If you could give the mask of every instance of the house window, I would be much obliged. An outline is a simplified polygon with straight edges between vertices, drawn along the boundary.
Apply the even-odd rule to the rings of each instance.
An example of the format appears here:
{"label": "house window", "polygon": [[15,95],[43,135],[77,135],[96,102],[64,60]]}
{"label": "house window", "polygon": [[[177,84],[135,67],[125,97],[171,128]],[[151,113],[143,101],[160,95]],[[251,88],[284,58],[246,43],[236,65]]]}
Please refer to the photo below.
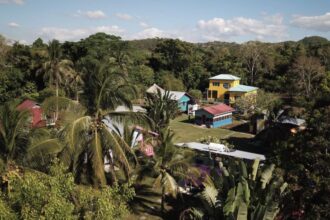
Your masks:
{"label": "house window", "polygon": [[213,82],[213,84],[212,82],[213,86],[220,86],[220,82]]}
{"label": "house window", "polygon": [[224,83],[223,86],[226,90],[227,89],[229,88],[229,84],[228,83]]}

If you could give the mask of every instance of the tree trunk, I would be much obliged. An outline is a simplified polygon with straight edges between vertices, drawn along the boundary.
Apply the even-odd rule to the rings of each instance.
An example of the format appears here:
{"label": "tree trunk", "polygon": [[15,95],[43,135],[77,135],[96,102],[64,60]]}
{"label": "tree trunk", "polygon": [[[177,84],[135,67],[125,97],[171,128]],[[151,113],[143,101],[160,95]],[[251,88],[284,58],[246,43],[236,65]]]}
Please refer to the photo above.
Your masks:
{"label": "tree trunk", "polygon": [[165,206],[164,208],[165,204],[164,205],[165,201],[165,187],[162,187],[162,191],[161,202],[161,213],[164,218],[164,212]]}
{"label": "tree trunk", "polygon": [[58,83],[59,85],[58,81],[58,77],[56,77],[56,107],[55,120],[55,124],[58,118],[59,106],[58,102],[59,92]]}

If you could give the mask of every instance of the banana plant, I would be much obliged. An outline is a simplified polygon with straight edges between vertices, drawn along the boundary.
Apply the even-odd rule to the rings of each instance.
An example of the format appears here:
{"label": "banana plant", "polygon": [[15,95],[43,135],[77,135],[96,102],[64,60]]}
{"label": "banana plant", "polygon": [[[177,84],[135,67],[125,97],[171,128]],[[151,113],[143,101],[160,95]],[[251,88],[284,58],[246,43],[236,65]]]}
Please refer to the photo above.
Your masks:
{"label": "banana plant", "polygon": [[[229,159],[225,165],[221,162],[219,162],[219,167],[221,171],[221,175],[216,178],[212,177],[208,180],[203,191],[200,196],[203,206],[201,207],[195,207],[183,210],[190,215],[193,215],[194,211],[202,212],[204,217],[210,219],[263,220],[271,220],[275,218],[279,211],[280,199],[285,193],[287,185],[283,180],[281,176],[275,174],[275,166],[272,164],[263,169],[259,168],[259,160],[255,160],[250,168],[247,167],[245,162]],[[211,179],[218,182],[212,183]]]}
{"label": "banana plant", "polygon": [[248,175],[246,164],[242,161],[238,162],[239,175],[236,177],[232,176],[231,179],[235,178],[235,184],[233,184],[227,194],[227,197],[223,209],[224,216],[228,219],[247,220],[247,219],[260,220],[271,220],[275,218],[279,210],[279,201],[287,185],[282,178],[274,174],[275,165],[271,164],[261,171],[259,168],[259,160],[255,160],[252,166],[252,172]]}

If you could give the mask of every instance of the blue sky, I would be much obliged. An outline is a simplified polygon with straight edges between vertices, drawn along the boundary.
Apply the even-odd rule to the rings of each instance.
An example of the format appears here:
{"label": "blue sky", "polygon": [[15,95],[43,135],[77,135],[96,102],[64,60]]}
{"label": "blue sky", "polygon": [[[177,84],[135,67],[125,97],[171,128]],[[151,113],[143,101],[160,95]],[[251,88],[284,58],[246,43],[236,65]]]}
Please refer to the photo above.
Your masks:
{"label": "blue sky", "polygon": [[75,41],[97,32],[104,32],[120,36],[124,39],[139,39],[155,37],[164,37],[177,38],[192,42],[202,42],[218,40],[232,42],[244,42],[250,40],[257,40],[273,42],[288,40],[297,40],[306,36],[317,35],[330,39],[330,0],[175,0],[58,0],[54,1],[46,0],[0,0],[0,33],[9,39],[30,43],[39,37],[48,40],[55,38],[61,41],[69,40]]}

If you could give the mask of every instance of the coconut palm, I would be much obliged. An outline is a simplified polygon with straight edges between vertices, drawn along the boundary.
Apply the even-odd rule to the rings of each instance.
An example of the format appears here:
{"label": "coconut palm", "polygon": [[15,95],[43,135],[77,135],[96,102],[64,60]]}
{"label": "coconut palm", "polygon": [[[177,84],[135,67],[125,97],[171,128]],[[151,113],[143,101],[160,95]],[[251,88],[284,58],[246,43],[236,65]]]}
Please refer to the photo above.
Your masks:
{"label": "coconut palm", "polygon": [[30,116],[30,112],[23,110],[21,111],[17,110],[16,104],[12,103],[5,103],[0,109],[0,154],[6,164],[10,160],[14,159],[18,155],[20,151],[24,151],[23,147],[27,143],[27,139],[30,128],[31,123]]}
{"label": "coconut palm", "polygon": [[60,138],[65,146],[60,154],[63,159],[71,166],[78,179],[84,174],[88,174],[91,180],[97,185],[102,185],[106,184],[106,179],[104,169],[104,157],[108,157],[113,156],[113,160],[117,167],[121,167],[128,177],[131,170],[129,161],[127,155],[133,153],[131,148],[118,133],[109,128],[107,121],[125,124],[137,122],[144,118],[145,115],[132,112],[119,112],[115,111],[117,106],[122,105],[132,109],[129,95],[135,91],[123,75],[114,72],[112,67],[107,65],[94,67],[95,72],[88,75],[86,80],[90,83],[85,85],[82,100],[86,107],[85,109],[77,108],[78,103],[70,104],[68,110],[61,114],[60,121],[64,127],[60,132]]}
{"label": "coconut palm", "polygon": [[[43,73],[44,80],[47,81],[49,86],[55,86],[56,96],[57,98],[59,95],[59,87],[61,84],[65,85],[68,79],[72,78],[67,76],[70,76],[75,75],[74,72],[73,65],[72,61],[66,59],[62,59],[61,56],[61,49],[59,41],[55,40],[51,40],[53,41],[50,41],[47,48],[48,54],[48,60],[44,63],[42,68],[37,72],[42,73]],[[57,120],[58,116],[58,108],[56,111],[55,117],[55,121]]]}
{"label": "coconut palm", "polygon": [[178,187],[177,180],[182,179],[187,179],[192,178],[192,175],[199,175],[196,169],[192,168],[189,162],[194,154],[190,150],[186,150],[178,148],[174,146],[172,141],[173,137],[173,133],[168,130],[164,130],[161,135],[161,143],[156,153],[154,169],[158,175],[154,183],[154,187],[161,188],[161,212],[164,213],[165,199],[165,195],[169,194],[175,198],[178,192]]}
{"label": "coconut palm", "polygon": [[148,114],[150,118],[154,121],[155,129],[159,131],[169,125],[170,120],[174,118],[178,111],[178,106],[176,101],[173,101],[171,95],[169,91],[165,91],[165,93],[159,90],[158,89],[156,94],[148,94],[147,97]]}

